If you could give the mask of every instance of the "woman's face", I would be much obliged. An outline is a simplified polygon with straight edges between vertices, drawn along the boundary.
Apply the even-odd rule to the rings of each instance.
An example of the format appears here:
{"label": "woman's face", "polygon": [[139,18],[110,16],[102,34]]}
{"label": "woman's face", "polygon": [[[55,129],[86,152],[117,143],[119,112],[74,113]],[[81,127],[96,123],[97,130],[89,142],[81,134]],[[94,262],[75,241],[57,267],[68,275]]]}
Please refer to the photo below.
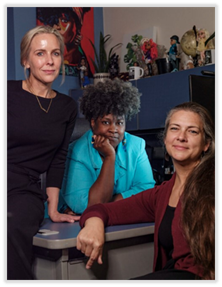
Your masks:
{"label": "woman's face", "polygon": [[59,20],[58,24],[54,24],[53,27],[53,28],[58,30],[61,35],[62,35],[64,39],[64,43],[66,44],[70,43],[74,36],[75,32],[73,32],[74,27],[76,31],[75,23],[76,22],[72,21],[65,16],[65,14],[61,14],[63,15],[59,18]]}
{"label": "woman's face", "polygon": [[173,113],[170,120],[169,125],[164,142],[168,153],[172,158],[175,164],[177,162],[186,165],[195,165],[199,162],[202,152],[207,150],[209,147],[209,143],[205,144],[203,126],[200,116],[194,112],[181,110]]}
{"label": "woman's face", "polygon": [[115,116],[111,114],[109,114],[102,117],[100,117],[96,120],[92,119],[91,122],[92,129],[94,134],[104,136],[104,137],[109,139],[110,143],[114,148],[114,150],[123,139],[124,138],[125,126],[125,117],[123,116]]}
{"label": "woman's face", "polygon": [[60,48],[60,44],[56,36],[52,34],[39,34],[34,37],[32,41],[30,46],[30,50],[28,58],[24,63],[26,67],[30,69],[30,78],[34,79],[41,82],[45,84],[51,83],[55,80],[59,73],[62,62],[62,57]]}

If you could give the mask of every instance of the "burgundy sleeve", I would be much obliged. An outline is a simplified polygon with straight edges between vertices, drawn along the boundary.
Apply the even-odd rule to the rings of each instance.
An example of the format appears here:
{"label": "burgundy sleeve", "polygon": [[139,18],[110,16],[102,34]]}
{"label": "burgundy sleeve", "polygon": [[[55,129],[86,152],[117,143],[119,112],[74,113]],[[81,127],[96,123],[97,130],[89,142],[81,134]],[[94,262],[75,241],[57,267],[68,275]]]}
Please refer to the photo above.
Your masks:
{"label": "burgundy sleeve", "polygon": [[155,215],[156,197],[160,187],[154,187],[154,188],[144,191],[138,194],[134,195],[129,198],[124,199],[114,202],[102,204],[97,204],[90,207],[85,210],[81,217],[80,222],[80,226],[83,227],[87,219],[91,217],[97,217],[101,218],[104,223],[104,226],[128,224],[147,222],[155,222]]}
{"label": "burgundy sleeve", "polygon": [[108,215],[106,209],[102,203],[99,203],[87,208],[83,213],[81,216],[79,223],[81,227],[82,228],[83,228],[86,220],[91,217],[97,217],[101,218],[104,223],[104,226],[107,226],[108,222]]}

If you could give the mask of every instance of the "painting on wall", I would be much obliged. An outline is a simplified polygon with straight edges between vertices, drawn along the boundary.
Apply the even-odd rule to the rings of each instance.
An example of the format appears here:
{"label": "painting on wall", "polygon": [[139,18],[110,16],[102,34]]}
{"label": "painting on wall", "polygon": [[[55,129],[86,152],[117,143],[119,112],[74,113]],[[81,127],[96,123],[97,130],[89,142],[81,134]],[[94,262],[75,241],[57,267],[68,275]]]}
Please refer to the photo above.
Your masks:
{"label": "painting on wall", "polygon": [[94,18],[93,7],[37,7],[37,25],[48,25],[58,30],[63,37],[65,45],[64,61],[65,67],[65,74],[69,76],[79,76],[79,68],[81,64],[81,60],[84,59],[86,60],[88,71],[88,76],[92,78],[93,68],[90,58],[94,59],[94,52],[92,46],[93,45],[89,45],[89,38],[94,44]]}

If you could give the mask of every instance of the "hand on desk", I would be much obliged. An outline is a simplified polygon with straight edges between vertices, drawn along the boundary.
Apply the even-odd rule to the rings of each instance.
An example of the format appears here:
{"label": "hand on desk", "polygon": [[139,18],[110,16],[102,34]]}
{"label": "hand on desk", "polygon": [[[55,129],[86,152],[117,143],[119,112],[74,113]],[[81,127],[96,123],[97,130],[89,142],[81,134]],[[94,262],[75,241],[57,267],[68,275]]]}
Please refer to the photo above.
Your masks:
{"label": "hand on desk", "polygon": [[94,262],[95,261],[97,260],[98,264],[102,264],[102,255],[103,247],[105,239],[104,225],[102,220],[100,218],[96,217],[92,217],[92,218],[87,219],[85,223],[85,227],[80,231],[77,237],[77,243],[76,248],[89,257],[89,261],[88,259],[86,266],[86,269],[90,269]]}
{"label": "hand on desk", "polygon": [[50,219],[54,222],[67,222],[74,223],[74,222],[79,220],[80,218],[80,216],[75,216],[67,214],[62,214],[58,212],[53,213],[51,216],[50,214]]}
{"label": "hand on desk", "polygon": [[48,212],[50,219],[54,222],[67,222],[74,223],[74,222],[79,220],[80,218],[80,216],[75,216],[68,214],[62,214],[57,211],[59,195],[60,189],[56,187],[47,187],[46,191],[48,196],[47,203],[48,201]]}

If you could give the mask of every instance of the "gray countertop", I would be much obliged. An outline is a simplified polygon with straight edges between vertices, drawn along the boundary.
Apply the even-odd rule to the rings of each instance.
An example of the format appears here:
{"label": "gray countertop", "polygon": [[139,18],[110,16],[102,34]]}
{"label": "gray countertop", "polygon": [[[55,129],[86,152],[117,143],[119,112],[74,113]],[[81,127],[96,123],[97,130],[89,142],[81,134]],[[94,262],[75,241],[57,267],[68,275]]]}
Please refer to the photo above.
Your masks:
{"label": "gray countertop", "polygon": [[[76,246],[76,238],[80,230],[79,222],[71,223],[54,223],[49,219],[45,219],[40,229],[47,229],[53,231],[58,231],[58,234],[48,235],[36,234],[33,239],[33,245],[50,249],[62,249],[71,248]],[[129,238],[152,234],[154,233],[154,223],[141,223],[137,224],[122,225],[114,226],[110,226],[105,229],[105,238],[106,242],[111,241]]]}

